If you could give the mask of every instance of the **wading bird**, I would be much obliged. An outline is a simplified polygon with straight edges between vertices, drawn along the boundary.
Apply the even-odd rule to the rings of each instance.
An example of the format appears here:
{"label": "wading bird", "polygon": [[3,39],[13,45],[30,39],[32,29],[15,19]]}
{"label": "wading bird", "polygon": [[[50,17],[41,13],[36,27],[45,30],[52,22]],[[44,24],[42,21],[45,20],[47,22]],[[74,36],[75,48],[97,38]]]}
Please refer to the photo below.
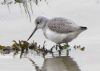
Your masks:
{"label": "wading bird", "polygon": [[36,26],[34,30],[28,39],[29,40],[36,31],[36,30],[41,29],[42,29],[45,37],[50,40],[56,43],[56,44],[67,43],[71,41],[76,38],[79,34],[87,29],[87,27],[79,26],[77,25],[72,21],[71,20],[59,17],[53,18],[54,19],[49,19],[45,17],[41,16],[40,16],[36,18],[35,23]]}

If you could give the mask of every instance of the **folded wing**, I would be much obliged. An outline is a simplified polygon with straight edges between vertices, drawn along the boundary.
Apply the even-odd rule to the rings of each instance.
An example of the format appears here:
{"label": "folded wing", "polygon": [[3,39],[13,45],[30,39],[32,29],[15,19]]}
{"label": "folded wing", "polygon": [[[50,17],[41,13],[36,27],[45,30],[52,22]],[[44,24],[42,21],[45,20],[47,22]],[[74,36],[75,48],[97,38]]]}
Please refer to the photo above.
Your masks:
{"label": "folded wing", "polygon": [[73,32],[79,29],[79,26],[78,26],[73,22],[70,20],[62,18],[53,18],[55,19],[51,19],[48,23],[48,25],[49,29],[55,32],[60,33],[68,33]]}

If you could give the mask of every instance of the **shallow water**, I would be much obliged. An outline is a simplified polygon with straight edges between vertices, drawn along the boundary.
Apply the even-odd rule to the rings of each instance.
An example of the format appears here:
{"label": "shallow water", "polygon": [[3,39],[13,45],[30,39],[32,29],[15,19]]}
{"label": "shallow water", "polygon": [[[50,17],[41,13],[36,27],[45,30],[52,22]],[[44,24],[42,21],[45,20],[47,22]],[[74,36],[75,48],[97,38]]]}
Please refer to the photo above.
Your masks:
{"label": "shallow water", "polygon": [[[37,6],[32,7],[34,8],[34,12],[32,24],[28,21],[26,16],[24,15],[26,14],[21,14],[19,10],[20,9],[18,5],[13,5],[9,8],[11,8],[11,14],[9,14],[9,13],[6,6],[0,6],[0,44],[9,45],[11,45],[11,42],[13,39],[18,40],[23,40],[27,39],[31,32],[32,32],[34,25],[33,27],[34,21],[34,16],[35,18],[38,16],[43,15],[49,18],[56,17],[56,16],[65,17],[71,19],[77,23],[75,24],[86,26],[88,27],[88,30],[79,35],[76,39],[69,43],[71,46],[71,47],[75,45],[81,45],[86,47],[84,48],[86,48],[84,52],[78,51],[79,50],[75,51],[73,50],[70,54],[70,55],[76,62],[79,66],[81,70],[82,71],[100,71],[100,46],[99,48],[100,42],[100,22],[100,4],[96,2],[96,0],[60,0],[58,2],[53,0],[51,0],[48,5],[44,3],[40,3],[40,5],[36,7]],[[7,56],[0,56],[0,70],[3,71],[29,71],[35,71],[35,70],[31,63],[27,59],[23,59],[19,60],[19,58],[17,58],[13,59],[11,55]],[[41,30],[38,30],[34,36],[29,42],[31,42],[33,39],[40,44],[43,44],[43,41],[46,40]],[[49,49],[54,43],[50,42],[52,41],[47,40],[47,41],[46,45]],[[42,58],[39,63],[38,57],[34,57],[39,65],[41,65],[43,61]],[[51,44],[53,44],[52,45],[48,45]],[[40,6],[43,5],[42,7]],[[43,38],[40,38],[41,37]]]}

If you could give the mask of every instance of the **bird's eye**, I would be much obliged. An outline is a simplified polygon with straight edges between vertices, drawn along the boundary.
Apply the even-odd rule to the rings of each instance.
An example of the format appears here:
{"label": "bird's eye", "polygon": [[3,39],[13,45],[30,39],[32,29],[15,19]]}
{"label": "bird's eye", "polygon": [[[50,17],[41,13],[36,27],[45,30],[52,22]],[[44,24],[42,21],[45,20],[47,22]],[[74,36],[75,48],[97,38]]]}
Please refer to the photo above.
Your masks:
{"label": "bird's eye", "polygon": [[41,23],[39,22],[38,20],[37,24]]}

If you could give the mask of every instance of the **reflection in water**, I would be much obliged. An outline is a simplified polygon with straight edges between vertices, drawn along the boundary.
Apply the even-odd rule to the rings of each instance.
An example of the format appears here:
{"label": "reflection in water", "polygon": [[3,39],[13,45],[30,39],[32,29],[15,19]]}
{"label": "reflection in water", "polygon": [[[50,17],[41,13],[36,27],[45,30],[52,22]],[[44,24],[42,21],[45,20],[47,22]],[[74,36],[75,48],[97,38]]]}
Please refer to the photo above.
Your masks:
{"label": "reflection in water", "polygon": [[62,57],[49,58],[45,59],[44,64],[42,70],[43,71],[81,71],[78,66],[77,64],[71,57],[67,56],[60,56]]}

